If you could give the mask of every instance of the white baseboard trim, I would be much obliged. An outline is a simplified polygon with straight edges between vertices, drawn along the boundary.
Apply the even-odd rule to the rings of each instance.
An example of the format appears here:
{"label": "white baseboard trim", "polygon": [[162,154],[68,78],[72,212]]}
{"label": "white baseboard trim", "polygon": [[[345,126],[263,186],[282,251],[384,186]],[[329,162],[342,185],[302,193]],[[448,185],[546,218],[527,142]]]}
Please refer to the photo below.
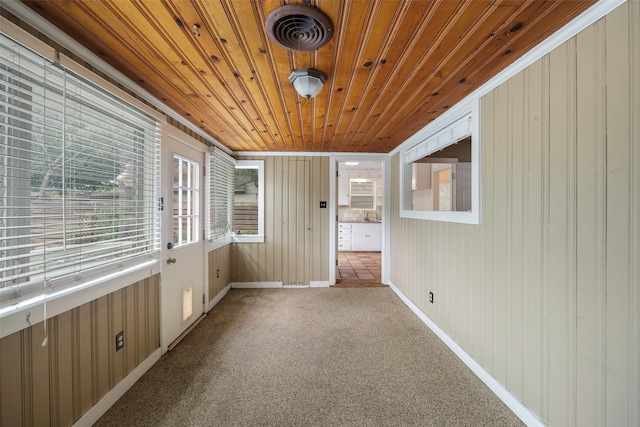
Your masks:
{"label": "white baseboard trim", "polygon": [[534,426],[545,427],[544,423],[513,395],[496,379],[477,362],[443,330],[390,281],[389,286],[408,307],[460,358],[485,385],[501,400],[528,426]]}
{"label": "white baseboard trim", "polygon": [[309,287],[312,288],[330,287],[330,282],[328,281],[310,281]]}
{"label": "white baseboard trim", "polygon": [[230,284],[231,288],[238,289],[243,289],[264,288],[283,288],[283,282],[232,282]]}
{"label": "white baseboard trim", "polygon": [[228,292],[231,288],[231,284],[229,284],[221,291],[207,304],[206,308],[206,312],[209,312]]}
{"label": "white baseboard trim", "polygon": [[284,285],[283,282],[233,282],[229,284],[230,288],[237,289],[244,289],[267,288],[283,288],[288,289],[309,288],[330,287],[330,281],[311,281],[309,285]]}
{"label": "white baseboard trim", "polygon": [[161,358],[161,349],[158,348],[130,373],[124,378],[77,421],[73,425],[73,427],[89,427],[98,421],[100,417],[104,415],[125,393],[130,388]]}

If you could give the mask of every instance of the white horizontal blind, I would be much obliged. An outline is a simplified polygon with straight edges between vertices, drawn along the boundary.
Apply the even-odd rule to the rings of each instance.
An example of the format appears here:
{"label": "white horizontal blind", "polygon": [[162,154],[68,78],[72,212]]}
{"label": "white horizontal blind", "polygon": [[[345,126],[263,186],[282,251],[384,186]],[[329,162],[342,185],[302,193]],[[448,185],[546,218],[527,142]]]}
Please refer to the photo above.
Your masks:
{"label": "white horizontal blind", "polygon": [[209,175],[208,186],[210,200],[208,204],[209,210],[207,227],[209,234],[208,238],[212,241],[231,235],[232,231],[233,202],[234,196],[234,182],[235,160],[217,148],[212,148],[209,153]]}
{"label": "white horizontal blind", "polygon": [[158,125],[155,119],[91,83],[59,67],[11,39],[0,34],[0,300],[17,296],[34,287],[41,289],[61,278],[102,267],[119,265],[135,257],[155,252],[159,247],[159,216],[156,208],[159,158],[159,144]]}
{"label": "white horizontal blind", "polygon": [[350,182],[350,207],[357,209],[375,209],[375,181],[367,180],[352,179]]}

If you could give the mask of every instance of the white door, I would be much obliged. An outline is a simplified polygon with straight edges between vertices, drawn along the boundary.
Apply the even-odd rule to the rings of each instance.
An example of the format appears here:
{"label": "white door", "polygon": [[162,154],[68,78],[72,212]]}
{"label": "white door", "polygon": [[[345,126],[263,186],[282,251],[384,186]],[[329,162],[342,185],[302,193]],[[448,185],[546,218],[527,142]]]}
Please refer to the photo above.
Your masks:
{"label": "white door", "polygon": [[164,253],[161,287],[161,302],[162,346],[163,352],[196,320],[204,313],[204,297],[205,287],[203,227],[204,189],[203,167],[204,159],[204,147],[189,145],[172,138],[168,138],[163,144],[163,167],[162,190],[164,203],[163,218],[163,240],[162,244]]}
{"label": "white door", "polygon": [[283,271],[282,280],[284,285],[308,285],[311,280],[311,241],[310,192],[311,188],[310,171],[310,160],[289,160],[283,179],[290,183],[283,195],[283,200],[288,201],[284,205],[289,207],[284,209],[282,218],[283,228],[283,237],[288,243],[288,250],[283,265]]}
{"label": "white door", "polygon": [[472,207],[471,205],[472,183],[472,168],[470,162],[462,162],[457,164],[456,181],[456,197],[457,201],[456,206],[456,211],[471,211]]}
{"label": "white door", "polygon": [[350,179],[346,176],[338,176],[338,206],[349,206],[349,183]]}

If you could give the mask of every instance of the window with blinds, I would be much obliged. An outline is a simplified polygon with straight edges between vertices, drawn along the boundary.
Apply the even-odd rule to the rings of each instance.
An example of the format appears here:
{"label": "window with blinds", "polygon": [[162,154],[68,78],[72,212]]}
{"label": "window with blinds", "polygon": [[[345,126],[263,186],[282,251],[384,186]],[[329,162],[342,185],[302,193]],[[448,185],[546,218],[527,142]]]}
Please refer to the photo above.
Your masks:
{"label": "window with blinds", "polygon": [[354,209],[375,210],[376,204],[375,180],[361,179],[350,179],[350,207]]}
{"label": "window with blinds", "polygon": [[209,167],[208,191],[210,201],[208,205],[209,212],[207,216],[207,227],[210,241],[218,240],[232,235],[232,231],[234,194],[234,184],[235,160],[218,148],[214,148],[209,151],[208,159]]}
{"label": "window with blinds", "polygon": [[156,119],[82,78],[44,58],[0,33],[0,300],[14,298],[33,288],[43,289],[66,277],[79,275],[90,270],[124,265],[159,249],[159,216],[156,207],[159,163],[159,139]]}

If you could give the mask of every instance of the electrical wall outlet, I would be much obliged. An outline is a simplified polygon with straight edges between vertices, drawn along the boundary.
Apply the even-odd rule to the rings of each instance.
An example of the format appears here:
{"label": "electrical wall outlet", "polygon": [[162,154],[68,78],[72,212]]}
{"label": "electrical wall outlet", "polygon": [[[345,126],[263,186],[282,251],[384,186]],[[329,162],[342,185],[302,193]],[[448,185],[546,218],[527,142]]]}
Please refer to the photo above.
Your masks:
{"label": "electrical wall outlet", "polygon": [[434,303],[434,296],[433,292],[429,292],[429,301],[430,303]]}
{"label": "electrical wall outlet", "polygon": [[121,331],[115,336],[115,347],[116,351],[117,351],[121,350],[124,346],[124,333],[125,332]]}

